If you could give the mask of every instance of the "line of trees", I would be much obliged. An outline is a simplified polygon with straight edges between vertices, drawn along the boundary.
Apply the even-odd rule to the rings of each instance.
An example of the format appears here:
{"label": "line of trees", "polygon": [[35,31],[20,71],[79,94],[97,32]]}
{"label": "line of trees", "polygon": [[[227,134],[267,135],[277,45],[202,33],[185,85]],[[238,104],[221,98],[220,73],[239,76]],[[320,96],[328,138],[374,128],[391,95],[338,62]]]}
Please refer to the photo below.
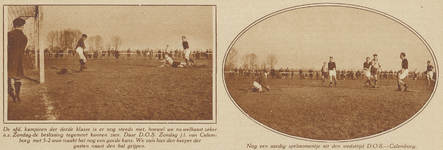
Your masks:
{"label": "line of trees", "polygon": [[[55,52],[57,50],[75,50],[75,46],[76,46],[78,41],[83,33],[80,30],[76,29],[63,29],[65,30],[54,31],[50,31],[47,36],[46,39],[47,45],[48,43],[48,48],[51,52]],[[88,49],[93,51],[100,50],[104,49],[104,48],[108,49],[112,48],[117,49],[121,46],[122,42],[122,38],[118,35],[112,36],[110,42],[107,42],[106,46],[105,46],[103,38],[99,35],[95,35],[93,36],[89,36],[86,40],[85,42],[87,43]]]}
{"label": "line of trees", "polygon": [[[261,63],[260,64],[257,55],[254,53],[249,53],[242,56],[241,56],[243,63],[241,67],[244,69],[259,69],[268,68],[266,67],[274,68],[278,61],[276,54],[272,53],[272,54],[267,55],[266,60],[261,61]],[[235,63],[236,65],[238,61],[237,58],[238,52],[233,46],[229,51],[227,57],[226,56],[225,69],[228,70],[233,70],[235,67]]]}
{"label": "line of trees", "polygon": [[48,33],[46,41],[47,41],[49,46],[49,50],[52,51],[61,49],[63,50],[70,49],[74,49],[76,45],[82,34],[80,30],[76,29],[65,29],[63,30],[55,31],[51,31]]}

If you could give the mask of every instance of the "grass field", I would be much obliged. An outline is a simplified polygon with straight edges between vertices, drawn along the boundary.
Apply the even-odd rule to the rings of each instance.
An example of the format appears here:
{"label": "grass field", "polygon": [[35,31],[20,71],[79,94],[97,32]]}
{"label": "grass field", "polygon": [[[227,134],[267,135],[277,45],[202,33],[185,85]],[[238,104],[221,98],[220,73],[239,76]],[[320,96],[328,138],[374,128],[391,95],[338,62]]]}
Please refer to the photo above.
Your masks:
{"label": "grass field", "polygon": [[[20,98],[21,96],[22,101],[14,104],[8,95],[8,107],[7,112],[8,120],[211,120],[213,111],[212,95],[213,83],[212,63],[207,60],[196,60],[196,66],[187,68],[157,67],[162,64],[157,60],[145,60],[141,58],[131,57],[131,60],[116,60],[115,58],[92,60],[86,62],[87,69],[81,72],[73,72],[80,68],[78,59],[70,58],[66,60],[45,60],[45,69],[46,83],[38,84],[28,80],[23,80]],[[25,75],[34,79],[38,79],[38,72],[32,70],[32,64],[29,60],[25,60]],[[57,73],[62,68],[67,68],[69,73],[62,75]]]}
{"label": "grass field", "polygon": [[405,80],[410,87],[407,92],[397,91],[396,80],[379,80],[379,88],[364,87],[363,80],[338,80],[338,87],[328,87],[329,83],[323,84],[321,80],[300,79],[268,79],[267,83],[272,89],[268,92],[262,93],[252,92],[247,88],[252,88],[253,78],[244,78],[238,79],[226,78],[226,85],[230,94],[239,107],[249,116],[259,122],[273,129],[290,135],[312,139],[325,140],[340,140],[360,138],[379,133],[395,127],[410,118],[422,108],[429,98],[433,90],[433,87],[425,87],[426,80]]}

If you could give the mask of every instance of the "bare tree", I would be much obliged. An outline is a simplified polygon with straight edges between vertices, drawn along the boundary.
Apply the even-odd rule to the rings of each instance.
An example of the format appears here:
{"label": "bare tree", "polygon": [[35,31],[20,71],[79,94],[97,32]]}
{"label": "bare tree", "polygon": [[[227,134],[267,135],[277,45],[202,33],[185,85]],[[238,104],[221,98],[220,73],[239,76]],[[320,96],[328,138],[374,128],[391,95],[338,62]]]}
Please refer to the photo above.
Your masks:
{"label": "bare tree", "polygon": [[267,65],[266,66],[266,61],[262,61],[261,65],[261,69],[266,69]]}
{"label": "bare tree", "polygon": [[227,70],[233,70],[235,66],[235,64],[237,60],[236,61],[236,57],[238,53],[238,51],[233,47],[232,47],[229,52],[226,59],[225,68]]}
{"label": "bare tree", "polygon": [[277,63],[278,62],[277,57],[275,54],[271,54],[267,55],[267,63],[271,68],[275,68],[274,67]]}
{"label": "bare tree", "polygon": [[52,49],[57,45],[57,40],[58,36],[56,31],[50,31],[47,36],[46,39],[49,46],[48,45],[49,49],[53,50]]}
{"label": "bare tree", "polygon": [[244,59],[243,66],[246,69],[253,69],[258,68],[258,58],[256,54],[254,53],[250,53],[252,54],[247,54],[243,56],[243,61]]}
{"label": "bare tree", "polygon": [[70,49],[73,50],[77,44],[77,43],[81,36],[81,31],[77,29],[63,29],[65,30],[51,31],[49,32],[46,38],[46,42],[48,43],[48,46],[51,51],[57,50],[57,51],[61,49],[64,50]]}
{"label": "bare tree", "polygon": [[98,50],[103,49],[103,40],[101,36],[100,35],[96,35],[94,41],[95,49]]}
{"label": "bare tree", "polygon": [[87,38],[87,41],[86,39],[88,46],[91,48],[88,50],[94,51],[98,50],[103,49],[103,40],[101,36],[99,35],[94,35],[96,36],[91,36]]}
{"label": "bare tree", "polygon": [[106,48],[107,50],[111,49],[111,45],[108,41],[106,44]]}
{"label": "bare tree", "polygon": [[95,49],[94,45],[95,46],[94,42],[95,40],[95,36],[90,36],[92,37],[88,37],[86,41],[87,44],[89,48],[88,51],[90,50],[92,51],[96,50]]}
{"label": "bare tree", "polygon": [[248,55],[250,55],[249,58],[249,69],[253,69],[258,68],[258,58],[256,54],[254,53],[250,54]]}
{"label": "bare tree", "polygon": [[114,46],[115,50],[118,50],[118,47],[122,44],[122,40],[120,36],[116,35],[118,36],[113,36],[111,39],[112,46]]}
{"label": "bare tree", "polygon": [[74,50],[76,46],[78,41],[80,40],[82,33],[80,30],[76,29],[74,29],[72,33],[72,36],[73,42],[70,46],[69,48],[72,50]]}

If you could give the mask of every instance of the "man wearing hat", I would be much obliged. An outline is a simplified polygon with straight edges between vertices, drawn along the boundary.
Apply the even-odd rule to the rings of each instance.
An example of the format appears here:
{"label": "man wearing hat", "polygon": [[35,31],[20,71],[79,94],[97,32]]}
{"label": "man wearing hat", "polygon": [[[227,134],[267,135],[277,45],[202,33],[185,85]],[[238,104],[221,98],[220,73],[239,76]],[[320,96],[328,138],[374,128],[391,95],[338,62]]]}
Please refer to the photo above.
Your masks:
{"label": "man wearing hat", "polygon": [[[20,93],[21,83],[20,79],[24,79],[24,73],[22,63],[22,61],[24,53],[27,43],[28,40],[26,36],[23,32],[23,26],[26,22],[26,21],[20,18],[16,18],[13,22],[13,27],[12,31],[8,32],[8,48],[7,46],[8,54],[8,94],[12,97],[13,101],[14,102],[18,102],[22,100],[19,97]],[[15,89],[15,93],[14,95],[14,90],[12,87],[12,79],[16,80],[15,81],[14,83]]]}
{"label": "man wearing hat", "polygon": [[84,33],[78,42],[77,47],[76,45],[76,50],[79,54],[80,58],[79,60],[81,67],[80,66],[80,71],[83,71],[81,70],[86,69],[85,64],[86,60],[87,60],[83,53],[84,49],[86,49],[86,47],[84,43],[84,41],[87,37],[86,33],[85,35]]}

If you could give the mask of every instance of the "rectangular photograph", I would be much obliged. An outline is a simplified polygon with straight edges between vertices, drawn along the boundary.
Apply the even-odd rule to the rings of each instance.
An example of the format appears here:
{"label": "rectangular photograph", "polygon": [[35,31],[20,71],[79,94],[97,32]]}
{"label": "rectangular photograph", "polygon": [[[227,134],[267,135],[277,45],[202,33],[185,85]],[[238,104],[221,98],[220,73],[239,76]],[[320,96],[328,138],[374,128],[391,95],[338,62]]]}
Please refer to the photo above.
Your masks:
{"label": "rectangular photograph", "polygon": [[4,123],[10,123],[26,121],[78,122],[99,121],[114,123],[120,121],[140,121],[148,123],[215,123],[215,52],[215,6],[207,5],[122,5],[8,5],[3,7],[4,13],[4,47],[3,56],[4,87]]}

